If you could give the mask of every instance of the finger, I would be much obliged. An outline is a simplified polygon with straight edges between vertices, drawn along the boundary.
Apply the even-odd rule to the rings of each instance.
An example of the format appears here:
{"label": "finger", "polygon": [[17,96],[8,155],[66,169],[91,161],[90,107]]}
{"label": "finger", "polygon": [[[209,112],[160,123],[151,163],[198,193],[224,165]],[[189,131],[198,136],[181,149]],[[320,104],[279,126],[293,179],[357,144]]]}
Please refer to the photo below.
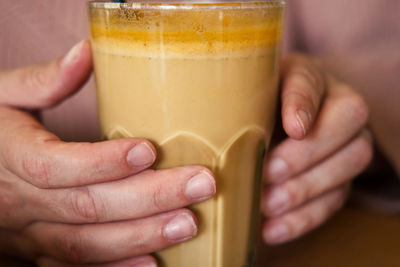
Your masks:
{"label": "finger", "polygon": [[36,262],[38,266],[43,267],[125,267],[129,266],[136,267],[157,267],[157,263],[155,259],[149,255],[145,255],[147,256],[142,256],[124,260],[109,263],[89,264],[80,265],[63,262],[52,258],[46,257],[39,258]]}
{"label": "finger", "polygon": [[69,143],[63,142],[47,131],[29,115],[21,111],[0,107],[0,126],[8,131],[0,131],[0,161],[8,170],[30,183],[40,188],[48,188],[71,187],[114,180],[122,178],[138,172],[150,166],[155,160],[156,152],[151,143],[143,139],[130,138],[94,143]]}
{"label": "finger", "polygon": [[193,213],[188,210],[182,209],[143,219],[105,224],[74,225],[41,223],[37,223],[33,224],[26,229],[26,233],[35,241],[38,254],[46,254],[59,260],[79,264],[109,262],[144,255],[190,239],[197,234],[197,223]]}
{"label": "finger", "polygon": [[280,244],[295,239],[316,228],[324,222],[339,209],[341,208],[347,196],[349,186],[344,186],[327,193],[297,209],[289,212],[280,217],[269,220],[263,225],[263,236],[266,243],[271,244]]}
{"label": "finger", "polygon": [[304,138],[313,125],[315,119],[325,92],[325,81],[324,76],[311,60],[299,55],[292,55],[284,60],[282,66],[283,85],[281,97],[282,99],[282,116],[283,126],[286,132],[291,138],[298,139]]}
{"label": "finger", "polygon": [[290,177],[298,174],[313,166],[342,147],[358,133],[366,123],[368,118],[368,107],[361,97],[346,86],[342,85],[335,85],[335,90],[327,96],[312,131],[304,139],[300,141],[289,138],[284,141],[268,154],[265,161],[264,170],[263,174],[266,181],[272,183],[279,183],[285,181]]}
{"label": "finger", "polygon": [[293,178],[281,184],[274,185],[267,189],[263,194],[263,210],[265,215],[271,217],[275,217],[304,203],[347,182],[364,170],[372,158],[372,153],[371,136],[365,129],[362,133],[346,146],[334,155],[312,169]]}
{"label": "finger", "polygon": [[38,66],[32,66],[6,72],[0,73],[0,104],[5,105],[14,106],[19,108],[34,109],[46,108],[54,105],[66,97],[74,92],[86,81],[90,74],[92,65],[91,60],[90,43],[86,40],[80,42],[72,48],[66,56],[44,65]]}
{"label": "finger", "polygon": [[172,169],[158,170],[149,170],[128,178],[109,183],[98,184],[85,187],[70,189],[49,190],[45,193],[41,190],[37,191],[34,199],[27,201],[28,210],[35,210],[35,214],[31,214],[31,217],[46,221],[70,223],[87,223],[116,221],[146,217],[155,214],[183,207],[211,198],[216,193],[216,184],[211,172],[202,167],[181,167]]}

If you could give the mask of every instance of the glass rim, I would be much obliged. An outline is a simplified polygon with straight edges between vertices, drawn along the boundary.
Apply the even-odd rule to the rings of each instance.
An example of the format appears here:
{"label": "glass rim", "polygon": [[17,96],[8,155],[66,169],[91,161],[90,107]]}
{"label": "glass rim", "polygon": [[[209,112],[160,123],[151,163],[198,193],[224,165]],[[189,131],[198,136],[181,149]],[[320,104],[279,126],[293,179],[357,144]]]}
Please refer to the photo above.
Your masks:
{"label": "glass rim", "polygon": [[284,0],[231,0],[227,1],[221,0],[185,0],[181,1],[177,0],[141,0],[137,1],[133,1],[122,3],[118,2],[104,1],[89,1],[89,8],[98,9],[140,9],[144,10],[159,9],[197,9],[247,9],[270,8],[283,8],[287,5]]}

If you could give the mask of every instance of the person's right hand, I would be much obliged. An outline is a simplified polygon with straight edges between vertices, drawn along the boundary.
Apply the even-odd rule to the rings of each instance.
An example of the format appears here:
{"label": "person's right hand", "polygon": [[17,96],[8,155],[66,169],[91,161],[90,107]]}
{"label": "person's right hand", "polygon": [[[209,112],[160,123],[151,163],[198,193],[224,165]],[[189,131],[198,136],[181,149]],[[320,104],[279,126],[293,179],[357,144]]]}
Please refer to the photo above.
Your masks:
{"label": "person's right hand", "polygon": [[13,254],[33,260],[40,266],[86,266],[156,266],[156,260],[148,254],[189,239],[196,235],[197,227],[195,216],[184,206],[208,199],[214,195],[216,190],[215,180],[211,172],[203,167],[193,166],[161,170],[146,170],[155,161],[156,151],[147,140],[131,138],[94,143],[65,143],[48,131],[30,114],[19,109],[38,110],[55,105],[77,90],[86,80],[91,70],[90,46],[86,40],[76,46],[64,57],[44,66],[34,66],[0,73],[0,252]]}

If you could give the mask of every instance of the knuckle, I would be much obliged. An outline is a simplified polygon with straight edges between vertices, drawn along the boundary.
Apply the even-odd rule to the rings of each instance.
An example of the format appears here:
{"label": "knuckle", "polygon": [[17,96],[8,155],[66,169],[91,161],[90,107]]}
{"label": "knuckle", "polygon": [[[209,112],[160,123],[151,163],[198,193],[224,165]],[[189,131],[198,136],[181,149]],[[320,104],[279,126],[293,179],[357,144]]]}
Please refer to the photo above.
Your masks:
{"label": "knuckle", "polygon": [[299,102],[309,102],[310,99],[311,101],[312,109],[315,109],[315,104],[310,96],[308,91],[303,89],[304,88],[297,87],[293,87],[289,90],[285,90],[282,92],[282,96],[285,102],[286,101],[291,101],[295,100]]}
{"label": "knuckle", "polygon": [[319,61],[315,59],[308,59],[303,56],[298,56],[294,59],[295,63],[294,67],[290,70],[289,75],[294,77],[296,76],[304,82],[305,82],[310,86],[316,89],[318,93],[322,93],[324,87],[326,82],[324,76],[320,70],[321,69],[321,65]]}
{"label": "knuckle", "polygon": [[310,67],[300,67],[296,69],[294,73],[296,75],[297,73],[298,79],[304,80],[302,81],[305,82],[312,87],[316,88],[319,86],[320,82],[316,74],[312,71]]}
{"label": "knuckle", "polygon": [[41,68],[35,67],[31,67],[25,72],[23,74],[22,78],[25,85],[29,88],[36,90],[38,90],[47,84],[48,80],[48,78],[42,70]]}
{"label": "knuckle", "polygon": [[167,209],[167,205],[163,200],[162,187],[160,186],[156,186],[153,191],[152,196],[152,202],[153,206],[157,208],[159,211],[163,211]]}
{"label": "knuckle", "polygon": [[349,115],[354,119],[352,120],[359,122],[359,124],[364,125],[367,123],[369,116],[369,109],[367,104],[363,97],[357,93],[353,92],[348,99],[345,104],[346,104],[346,111],[347,109]]}
{"label": "knuckle", "polygon": [[300,74],[295,74],[289,79],[288,86],[289,90],[285,90],[281,93],[284,100],[289,99],[292,101],[295,99],[296,101],[307,105],[308,109],[313,113],[317,112],[320,105],[321,97],[321,93],[318,91],[324,91],[322,90],[311,89],[316,87],[313,84],[308,78],[304,78],[304,75]]}
{"label": "knuckle", "polygon": [[59,252],[61,257],[70,262],[77,263],[84,263],[84,247],[85,249],[84,240],[80,230],[75,229],[71,231],[66,231],[62,234],[58,235],[55,241],[55,247]]}
{"label": "knuckle", "polygon": [[51,165],[49,161],[40,157],[26,157],[21,160],[22,168],[23,172],[27,175],[30,182],[37,187],[45,189],[50,187],[50,181],[52,174],[52,170]]}
{"label": "knuckle", "polygon": [[99,210],[97,207],[94,196],[91,190],[87,187],[82,188],[76,189],[72,191],[70,196],[72,209],[75,215],[87,222],[91,222],[93,223],[102,221],[99,215]]}
{"label": "knuckle", "polygon": [[292,70],[289,74],[287,82],[291,87],[301,89],[301,91],[306,91],[302,89],[304,89],[310,87],[314,87],[317,82],[315,78],[308,69],[303,67],[299,67]]}

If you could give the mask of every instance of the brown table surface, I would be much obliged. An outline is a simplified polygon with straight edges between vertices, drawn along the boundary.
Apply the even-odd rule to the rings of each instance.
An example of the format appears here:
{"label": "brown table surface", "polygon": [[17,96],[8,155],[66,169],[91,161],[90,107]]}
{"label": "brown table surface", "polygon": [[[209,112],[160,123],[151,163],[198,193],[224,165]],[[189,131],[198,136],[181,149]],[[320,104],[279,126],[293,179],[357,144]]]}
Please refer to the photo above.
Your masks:
{"label": "brown table surface", "polygon": [[[350,207],[347,207],[339,213],[327,224],[310,234],[294,242],[276,247],[271,247],[263,246],[260,252],[260,257],[258,267],[264,266],[271,267],[386,267],[400,267],[400,217],[379,215],[369,212]],[[30,265],[16,262],[4,256],[0,256],[0,266],[32,266]]]}
{"label": "brown table surface", "polygon": [[388,216],[380,215],[350,207],[346,207],[329,222],[312,233],[296,241],[283,245],[275,247],[263,247],[260,257],[259,267],[263,266],[274,267],[388,267],[400,267],[400,216]]}

